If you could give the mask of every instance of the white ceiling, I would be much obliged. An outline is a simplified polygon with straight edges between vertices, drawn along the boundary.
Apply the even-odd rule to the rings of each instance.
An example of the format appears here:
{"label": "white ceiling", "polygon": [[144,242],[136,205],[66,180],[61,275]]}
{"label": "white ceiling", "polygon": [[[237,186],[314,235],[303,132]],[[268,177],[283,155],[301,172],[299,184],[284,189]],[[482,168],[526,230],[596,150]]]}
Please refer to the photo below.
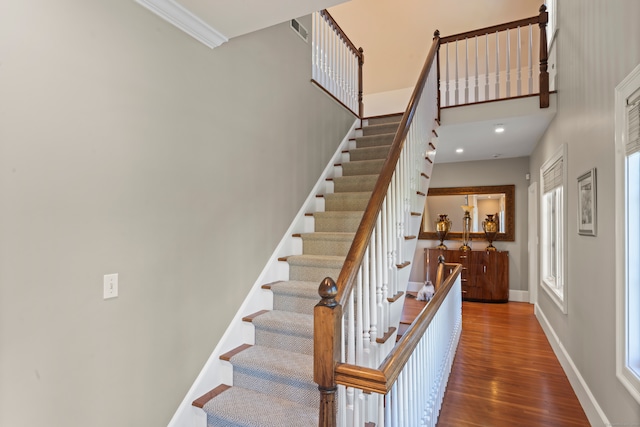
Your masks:
{"label": "white ceiling", "polygon": [[[467,106],[441,109],[441,126],[438,130],[439,139],[435,159],[435,163],[443,163],[529,156],[548,127],[556,112],[556,95],[552,93],[550,108],[540,109],[538,96]],[[506,128],[503,133],[495,133],[495,127],[499,124]],[[458,148],[464,149],[463,153],[455,153]]]}

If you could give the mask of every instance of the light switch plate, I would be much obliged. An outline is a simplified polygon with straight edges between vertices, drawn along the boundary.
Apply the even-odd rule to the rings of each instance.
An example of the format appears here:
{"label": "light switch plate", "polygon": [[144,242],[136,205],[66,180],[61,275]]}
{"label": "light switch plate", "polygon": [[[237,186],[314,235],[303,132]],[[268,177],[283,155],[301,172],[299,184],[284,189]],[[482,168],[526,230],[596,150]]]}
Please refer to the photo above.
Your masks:
{"label": "light switch plate", "polygon": [[104,275],[103,288],[103,295],[104,299],[114,298],[118,296],[118,274],[108,274]]}

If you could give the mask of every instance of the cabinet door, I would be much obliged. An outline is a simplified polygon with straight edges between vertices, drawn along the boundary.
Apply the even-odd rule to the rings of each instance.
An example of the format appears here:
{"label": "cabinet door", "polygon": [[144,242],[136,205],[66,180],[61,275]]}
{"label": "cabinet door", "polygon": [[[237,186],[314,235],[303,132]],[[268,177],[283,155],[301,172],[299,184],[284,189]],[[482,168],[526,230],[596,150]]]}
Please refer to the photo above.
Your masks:
{"label": "cabinet door", "polygon": [[495,302],[507,302],[509,295],[509,267],[508,252],[487,252],[485,259],[487,260],[486,269],[487,273],[484,278],[484,297],[486,301]]}
{"label": "cabinet door", "polygon": [[466,297],[467,300],[474,301],[484,301],[484,281],[487,261],[484,256],[485,252],[483,251],[469,251],[466,252],[468,259],[468,287]]}

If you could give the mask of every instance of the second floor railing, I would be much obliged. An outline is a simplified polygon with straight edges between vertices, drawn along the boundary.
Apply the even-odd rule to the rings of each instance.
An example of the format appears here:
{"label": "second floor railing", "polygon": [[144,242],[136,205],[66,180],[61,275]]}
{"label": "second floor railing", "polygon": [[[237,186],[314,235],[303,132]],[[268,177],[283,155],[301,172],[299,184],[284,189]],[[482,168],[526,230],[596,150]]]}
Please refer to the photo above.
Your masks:
{"label": "second floor railing", "polygon": [[323,10],[313,14],[312,45],[312,81],[341,104],[352,112],[358,117],[362,118],[364,114],[362,96],[363,89],[362,84],[362,69],[364,62],[364,56],[362,48],[357,49],[327,10]]}
{"label": "second floor railing", "polygon": [[546,27],[548,20],[546,6],[542,5],[538,15],[523,19],[441,38],[439,54],[440,72],[440,107],[447,107],[536,94],[540,94],[540,108],[549,107],[549,75],[547,69],[548,56]]}

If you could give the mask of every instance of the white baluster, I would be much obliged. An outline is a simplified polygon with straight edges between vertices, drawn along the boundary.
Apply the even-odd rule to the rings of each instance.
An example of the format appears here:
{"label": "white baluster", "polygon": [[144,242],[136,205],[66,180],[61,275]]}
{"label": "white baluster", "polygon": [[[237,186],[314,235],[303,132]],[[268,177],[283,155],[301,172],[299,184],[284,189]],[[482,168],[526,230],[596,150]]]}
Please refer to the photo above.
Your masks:
{"label": "white baluster", "polygon": [[[370,334],[372,343],[376,343],[376,339],[380,337],[378,329],[377,312],[377,283],[375,255],[377,251],[375,237],[370,240],[369,252],[368,255],[370,260],[369,267],[370,272],[369,275],[370,286],[369,299],[365,302],[369,304],[370,322]],[[371,359],[369,363],[369,367],[377,367],[378,361],[378,346],[372,346]],[[374,228],[374,237],[376,231]]]}
{"label": "white baluster", "polygon": [[496,30],[496,69],[495,90],[495,95],[494,99],[500,99],[500,94],[499,96],[500,88],[500,81],[499,74],[500,76],[499,68],[500,70],[499,57],[499,34]]}
{"label": "white baluster", "polygon": [[489,49],[488,34],[485,34],[485,89],[485,101],[489,100]]}
{"label": "white baluster", "polygon": [[363,312],[363,323],[361,332],[363,335],[364,350],[363,361],[364,366],[370,366],[371,355],[370,342],[371,344],[370,325],[369,300],[370,298],[369,289],[369,248],[366,248],[362,264],[363,286],[363,300],[360,305]]}
{"label": "white baluster", "polygon": [[458,42],[456,39],[455,44],[455,86],[454,97],[454,101],[453,105],[459,105],[459,85],[458,64]]}
{"label": "white baluster", "polygon": [[445,79],[446,88],[445,95],[445,106],[449,106],[450,105],[449,74],[449,43],[447,43],[446,46],[446,53],[445,68],[446,66]]}
{"label": "white baluster", "polygon": [[522,94],[521,87],[521,28],[517,26],[517,96],[520,96]]}
{"label": "white baluster", "polygon": [[357,297],[356,300],[358,301],[356,317],[356,326],[355,330],[359,332],[354,332],[356,339],[356,348],[355,352],[356,356],[356,364],[360,366],[364,366],[364,334],[361,332],[364,328],[363,323],[364,325],[362,303],[364,297],[362,275],[362,267],[360,267],[357,277],[356,286],[356,293]]}
{"label": "white baluster", "polygon": [[511,89],[510,68],[510,32],[511,32],[508,28],[506,31],[506,97],[509,98],[510,96]]}
{"label": "white baluster", "polygon": [[465,104],[469,104],[469,69],[468,64],[469,60],[468,53],[468,38],[465,38]]}
{"label": "white baluster", "polygon": [[474,97],[474,102],[478,102],[479,100],[479,84],[478,63],[478,38],[479,37],[475,36],[475,76]]}
{"label": "white baluster", "polygon": [[528,87],[529,89],[528,94],[533,94],[533,64],[532,53],[533,47],[532,49],[533,41],[532,30],[532,26],[533,25],[529,24],[529,34],[528,53],[529,58],[528,81]]}

